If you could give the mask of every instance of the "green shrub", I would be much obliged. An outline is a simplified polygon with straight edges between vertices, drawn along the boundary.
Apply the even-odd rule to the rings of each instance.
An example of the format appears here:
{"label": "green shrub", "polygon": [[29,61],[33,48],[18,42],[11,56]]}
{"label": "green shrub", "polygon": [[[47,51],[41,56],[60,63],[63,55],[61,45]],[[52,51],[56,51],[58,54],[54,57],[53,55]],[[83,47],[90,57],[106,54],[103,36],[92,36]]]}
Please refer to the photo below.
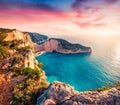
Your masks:
{"label": "green shrub", "polygon": [[110,84],[106,84],[105,86],[91,90],[89,91],[98,91],[99,92],[111,89],[112,88]]}
{"label": "green shrub", "polygon": [[38,67],[41,68],[43,68],[44,65],[41,61],[39,64],[38,62]]}
{"label": "green shrub", "polygon": [[5,41],[0,41],[0,45],[5,46],[9,46],[9,42]]}
{"label": "green shrub", "polygon": [[2,59],[6,57],[8,54],[9,56],[9,51],[8,47],[0,45],[0,59]]}
{"label": "green shrub", "polygon": [[28,74],[32,74],[32,73],[34,70],[28,67],[24,68],[21,72],[21,74],[27,75]]}
{"label": "green shrub", "polygon": [[40,87],[42,88],[46,88],[48,84],[45,82],[40,82]]}
{"label": "green shrub", "polygon": [[43,92],[43,90],[47,88],[47,84],[46,81],[41,83],[39,83],[39,81],[33,78],[27,78],[25,81],[15,86],[13,91],[12,94],[13,92],[13,97],[14,105],[19,105],[21,103],[25,103],[29,104],[27,103],[35,99],[37,94],[37,93],[41,92],[39,93]]}
{"label": "green shrub", "polygon": [[32,77],[33,78],[39,79],[41,76],[43,71],[40,69],[35,70],[31,68],[27,67],[23,69],[22,70],[16,67],[12,67],[14,68],[12,69],[14,73],[14,76],[24,75],[28,75]]}
{"label": "green shrub", "polygon": [[40,78],[41,76],[42,70],[36,69],[38,70],[34,70],[33,73],[36,77],[36,78]]}
{"label": "green shrub", "polygon": [[5,33],[0,33],[0,41],[3,41],[7,36],[7,34]]}
{"label": "green shrub", "polygon": [[98,92],[108,90],[112,88],[108,85],[107,85],[105,86],[104,86],[100,88],[96,88],[96,92],[97,90]]}

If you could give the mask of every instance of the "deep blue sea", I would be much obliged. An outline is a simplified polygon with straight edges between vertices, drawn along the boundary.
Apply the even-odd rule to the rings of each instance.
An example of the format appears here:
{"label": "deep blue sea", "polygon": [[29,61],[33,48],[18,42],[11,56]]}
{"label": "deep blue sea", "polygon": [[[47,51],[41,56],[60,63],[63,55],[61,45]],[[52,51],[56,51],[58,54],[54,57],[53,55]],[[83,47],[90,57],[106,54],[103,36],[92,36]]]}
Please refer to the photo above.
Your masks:
{"label": "deep blue sea", "polygon": [[50,82],[56,81],[55,80],[64,82],[74,86],[75,89],[79,91],[83,91],[91,89],[96,89],[94,88],[100,87],[107,84],[108,83],[112,83],[115,81],[120,80],[120,38],[112,36],[113,37],[108,37],[104,38],[102,37],[90,38],[92,39],[86,38],[80,39],[80,41],[77,40],[77,44],[78,43],[92,47],[92,53],[90,54],[82,54],[66,55],[58,53],[44,53],[43,55],[39,56],[36,58],[39,62],[43,62],[44,63],[44,67],[43,68],[45,71],[47,76],[47,80]]}

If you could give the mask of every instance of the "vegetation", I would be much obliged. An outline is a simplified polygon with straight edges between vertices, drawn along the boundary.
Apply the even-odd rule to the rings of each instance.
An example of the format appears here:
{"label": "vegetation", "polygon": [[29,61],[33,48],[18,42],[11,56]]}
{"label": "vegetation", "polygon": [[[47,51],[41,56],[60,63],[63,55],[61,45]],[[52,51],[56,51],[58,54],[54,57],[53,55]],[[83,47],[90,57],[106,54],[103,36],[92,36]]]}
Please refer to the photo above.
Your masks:
{"label": "vegetation", "polygon": [[114,87],[120,90],[120,81],[115,82],[112,86],[113,87]]}
{"label": "vegetation", "polygon": [[0,33],[0,41],[2,41],[6,38],[7,34],[5,33]]}
{"label": "vegetation", "polygon": [[95,90],[90,90],[92,91],[96,91],[100,92],[103,91],[108,90],[115,87],[116,88],[119,90],[120,90],[120,81],[118,81],[112,84],[113,85],[108,84],[100,88],[96,88]]}
{"label": "vegetation", "polygon": [[[4,39],[7,37],[8,33],[13,31],[14,30],[4,29],[0,28],[0,60],[3,60],[4,58],[7,64],[8,63],[10,65],[10,69],[8,66],[8,71],[13,73],[14,80],[15,80],[13,84],[10,86],[15,86],[13,85],[17,84],[14,88],[12,93],[13,99],[13,101],[14,105],[35,105],[35,104],[37,97],[38,94],[42,94],[43,90],[46,89],[48,84],[43,75],[43,73],[44,73],[42,69],[43,65],[43,63],[39,63],[38,65],[35,65],[35,69],[30,68],[28,67],[24,68],[24,64],[25,58],[24,56],[28,57],[27,55],[32,49],[30,45],[32,44],[27,44],[28,43],[23,41],[25,40],[16,40],[18,39],[6,41]],[[19,83],[17,82],[18,76],[20,76],[21,80],[20,78]],[[14,33],[11,33],[8,35],[13,34],[14,36]],[[26,43],[28,46],[25,46]],[[5,58],[9,57],[6,60]]]}
{"label": "vegetation", "polygon": [[0,60],[4,58],[9,54],[9,50],[8,47],[0,45]]}
{"label": "vegetation", "polygon": [[39,94],[43,92],[43,90],[47,87],[47,83],[46,82],[42,82],[36,81],[36,80],[31,78],[27,78],[25,81],[20,84],[16,85],[14,89],[13,94],[14,105],[19,105],[19,103],[25,103],[23,104],[28,103],[26,104],[30,103],[32,105],[33,105],[33,104],[35,101],[37,93],[39,93]]}
{"label": "vegetation", "polygon": [[44,65],[41,61],[39,64],[38,62],[38,67],[41,68],[43,68]]}
{"label": "vegetation", "polygon": [[38,78],[39,79],[42,75],[43,72],[42,69],[37,69],[35,70],[28,67],[25,68],[21,70],[21,69],[17,67],[13,67],[12,71],[14,72],[14,76],[24,75],[28,76],[28,75],[32,77],[32,78],[36,78],[37,79]]}
{"label": "vegetation", "polygon": [[111,89],[111,86],[109,85],[105,85],[107,86],[104,86],[100,88],[96,88],[95,90],[99,92]]}
{"label": "vegetation", "polygon": [[30,75],[35,78],[40,78],[43,72],[42,69],[33,70],[33,69],[26,67],[28,68],[24,68],[21,72],[20,74],[23,75]]}
{"label": "vegetation", "polygon": [[25,103],[23,104],[28,103],[26,104],[30,103],[32,105],[33,105],[33,104],[36,100],[37,99],[37,95],[42,93],[45,88],[46,90],[47,86],[47,82],[44,80],[45,81],[41,80],[41,77],[43,73],[42,68],[39,68],[35,70],[28,67],[25,68],[21,70],[19,68],[15,67],[14,66],[13,71],[15,74],[15,76],[24,75],[26,76],[26,79],[21,83],[15,86],[13,92],[13,97],[14,105],[19,105],[21,103]]}
{"label": "vegetation", "polygon": [[9,46],[9,42],[5,41],[0,41],[0,45],[5,46],[9,47],[7,46]]}

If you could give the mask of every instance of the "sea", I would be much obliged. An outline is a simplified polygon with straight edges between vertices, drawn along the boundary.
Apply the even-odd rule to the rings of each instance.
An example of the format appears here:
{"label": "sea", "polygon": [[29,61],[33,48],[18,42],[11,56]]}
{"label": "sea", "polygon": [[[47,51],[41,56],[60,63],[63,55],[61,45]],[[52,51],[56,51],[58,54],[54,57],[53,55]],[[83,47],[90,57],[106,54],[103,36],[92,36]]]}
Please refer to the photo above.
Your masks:
{"label": "sea", "polygon": [[111,36],[108,35],[104,36],[81,36],[80,38],[72,37],[74,38],[66,37],[65,39],[73,43],[78,43],[86,46],[90,46],[92,49],[92,53],[90,54],[62,54],[54,52],[50,53],[45,53],[35,58],[40,62],[43,62],[44,64],[43,70],[45,71],[47,78],[47,79],[49,82],[58,81],[63,82],[69,84],[74,87],[77,91],[84,91],[98,88],[108,84],[112,84],[116,81],[120,80],[120,37],[119,35],[115,35]]}

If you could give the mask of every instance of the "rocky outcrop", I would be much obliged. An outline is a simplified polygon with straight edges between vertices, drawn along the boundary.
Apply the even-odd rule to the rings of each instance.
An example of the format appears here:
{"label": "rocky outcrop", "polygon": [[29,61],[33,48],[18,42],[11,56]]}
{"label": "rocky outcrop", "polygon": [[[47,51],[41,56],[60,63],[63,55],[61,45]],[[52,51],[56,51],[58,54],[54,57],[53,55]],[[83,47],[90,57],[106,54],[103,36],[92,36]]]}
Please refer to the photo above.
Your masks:
{"label": "rocky outcrop", "polygon": [[36,46],[36,50],[34,51],[39,52],[40,51],[53,52],[57,52],[65,54],[70,54],[85,53],[91,53],[92,51],[90,47],[86,47],[79,44],[72,44],[69,42],[63,39],[49,38],[51,39],[49,39],[43,43],[44,44],[38,45]]}
{"label": "rocky outcrop", "polygon": [[[5,61],[6,62],[4,66],[4,61],[3,59],[1,63],[0,62],[0,67],[4,69],[5,69],[9,68],[8,69],[14,66],[29,67],[34,69],[35,65],[34,65],[36,60],[34,54],[33,42],[31,40],[30,36],[26,33],[24,33],[20,31],[13,29],[15,30],[12,30],[9,32],[4,33],[6,34],[6,36],[2,41],[6,42],[11,43],[11,45],[16,42],[16,45],[13,46],[20,50],[21,51],[16,51],[15,49],[11,48],[9,50],[10,54],[9,56]],[[21,55],[18,57],[22,59],[21,60],[16,66],[16,63],[13,59],[13,63],[11,59],[12,58],[15,56],[16,57],[15,55]]]}
{"label": "rocky outcrop", "polygon": [[120,105],[120,91],[115,88],[113,88],[109,90],[99,92],[95,91],[78,92],[73,89],[74,88],[66,84],[58,82],[53,82],[53,84],[52,82],[46,91],[45,91],[43,95],[42,95],[38,98],[37,105]]}
{"label": "rocky outcrop", "polygon": [[[20,75],[20,72],[25,68],[29,68],[33,70],[38,70],[42,69],[38,66],[38,62],[36,60],[34,53],[34,44],[31,40],[30,36],[26,33],[24,33],[15,29],[0,29],[0,48],[1,50],[4,48],[6,49],[2,51],[0,51],[0,87],[0,105],[13,105],[13,93],[12,95],[15,86],[21,84],[25,83],[25,81],[34,81],[34,84],[29,85],[31,86],[32,85],[31,89],[35,88],[34,89],[35,91],[34,95],[38,93],[37,92],[39,89],[40,83],[43,85],[45,85],[44,88],[47,84],[45,73],[46,72],[42,71],[41,72],[40,78],[36,79],[29,75]],[[3,56],[6,54],[4,54],[5,52],[3,51],[7,51],[6,56]],[[27,97],[30,99],[31,101],[31,97]],[[35,87],[34,85],[35,84],[37,84]],[[25,105],[23,104],[18,104],[21,105]],[[38,72],[35,73],[38,74]],[[18,91],[16,94],[18,93],[19,95]]]}

